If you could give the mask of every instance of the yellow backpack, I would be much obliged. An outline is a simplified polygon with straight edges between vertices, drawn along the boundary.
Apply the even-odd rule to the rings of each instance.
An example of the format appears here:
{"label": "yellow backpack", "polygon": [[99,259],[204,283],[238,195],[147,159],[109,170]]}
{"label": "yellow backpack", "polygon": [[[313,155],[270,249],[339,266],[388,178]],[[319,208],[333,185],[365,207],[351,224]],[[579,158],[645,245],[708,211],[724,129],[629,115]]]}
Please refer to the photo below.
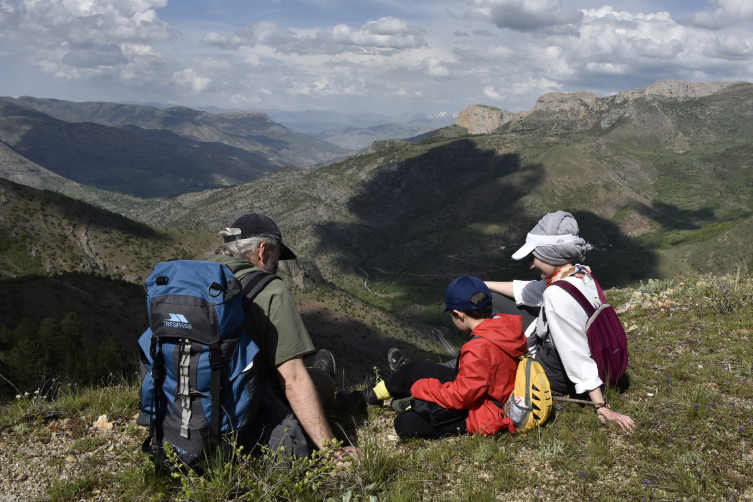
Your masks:
{"label": "yellow backpack", "polygon": [[553,404],[549,381],[541,365],[533,359],[532,355],[524,355],[519,363],[516,375],[514,390],[504,406],[505,416],[511,418],[515,424],[518,433],[523,433],[531,430],[546,422],[552,410]]}

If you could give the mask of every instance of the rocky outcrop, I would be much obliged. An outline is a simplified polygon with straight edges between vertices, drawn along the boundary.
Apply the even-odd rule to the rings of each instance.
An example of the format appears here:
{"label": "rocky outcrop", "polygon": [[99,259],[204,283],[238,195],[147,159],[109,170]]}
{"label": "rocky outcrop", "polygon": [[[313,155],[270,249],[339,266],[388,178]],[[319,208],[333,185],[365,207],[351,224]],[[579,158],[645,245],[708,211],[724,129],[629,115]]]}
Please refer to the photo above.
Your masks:
{"label": "rocky outcrop", "polygon": [[[746,82],[721,82],[699,83],[671,80],[661,80],[643,89],[633,89],[629,91],[620,91],[617,96],[599,99],[595,93],[590,91],[581,91],[572,93],[558,92],[551,92],[541,96],[531,110],[514,113],[486,105],[472,105],[460,112],[456,122],[458,126],[466,127],[471,134],[487,134],[507,123],[519,121],[528,117],[529,121],[540,122],[551,113],[557,114],[557,123],[567,129],[591,127],[601,119],[602,128],[606,128],[625,115],[625,110],[621,110],[616,114],[612,113],[603,118],[599,112],[608,112],[613,99],[616,104],[641,98],[649,99],[658,97],[679,100],[695,99],[711,95],[735,85],[746,84]],[[676,146],[676,151],[685,151],[684,143]],[[533,112],[546,112],[547,116],[539,114],[529,117]]]}
{"label": "rocky outcrop", "polygon": [[574,93],[554,92],[548,93],[540,97],[530,112],[528,122],[543,127],[551,133],[556,133],[566,130],[579,130],[591,128],[598,120],[598,112],[607,108],[606,100],[599,100],[594,92],[579,91]]}
{"label": "rocky outcrop", "polygon": [[460,112],[456,121],[456,125],[467,128],[471,134],[486,134],[491,132],[516,118],[518,114],[486,105],[471,105]]}
{"label": "rocky outcrop", "polygon": [[597,97],[595,93],[588,91],[580,91],[575,93],[553,92],[545,94],[538,99],[534,107],[531,111],[537,111],[558,112],[562,111],[573,112],[582,112],[589,111],[595,108],[597,104]]}
{"label": "rocky outcrop", "polygon": [[318,284],[326,282],[322,276],[316,264],[312,261],[302,258],[295,260],[291,260],[281,261],[279,265],[278,274],[290,287],[296,286],[304,291],[312,289]]}
{"label": "rocky outcrop", "polygon": [[644,89],[633,89],[629,91],[620,91],[615,98],[615,103],[620,103],[628,100],[658,96],[676,99],[688,99],[704,97],[721,91],[731,86],[747,82],[718,82],[700,83],[672,80],[661,80],[651,85]]}

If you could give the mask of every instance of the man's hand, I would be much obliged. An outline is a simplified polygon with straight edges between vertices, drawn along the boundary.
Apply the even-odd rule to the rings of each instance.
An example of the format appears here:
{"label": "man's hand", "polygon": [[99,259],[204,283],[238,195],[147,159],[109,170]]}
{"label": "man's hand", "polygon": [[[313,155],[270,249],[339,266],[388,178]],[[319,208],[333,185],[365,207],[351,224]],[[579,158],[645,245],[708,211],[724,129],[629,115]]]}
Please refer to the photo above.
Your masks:
{"label": "man's hand", "polygon": [[304,365],[301,356],[282,363],[276,368],[280,384],[293,411],[301,424],[317,448],[322,448],[325,440],[333,440],[334,438],[313,383]]}
{"label": "man's hand", "polygon": [[357,448],[350,446],[346,446],[334,450],[336,465],[342,467],[349,467],[352,463],[352,461],[357,459],[359,454]]}

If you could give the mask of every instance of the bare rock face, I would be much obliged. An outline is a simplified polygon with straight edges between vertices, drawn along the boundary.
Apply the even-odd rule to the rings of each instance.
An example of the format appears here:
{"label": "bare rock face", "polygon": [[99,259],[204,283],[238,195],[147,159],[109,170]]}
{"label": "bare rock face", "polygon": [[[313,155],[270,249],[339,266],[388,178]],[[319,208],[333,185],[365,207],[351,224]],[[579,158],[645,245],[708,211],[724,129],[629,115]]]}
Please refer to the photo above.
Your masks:
{"label": "bare rock face", "polygon": [[[554,92],[548,93],[540,97],[530,112],[533,122],[544,126],[552,132],[564,129],[575,130],[589,128],[596,122],[599,111],[605,108],[605,103],[599,100],[594,92],[580,91],[574,93]],[[556,114],[556,119],[552,117]]]}
{"label": "bare rock face", "polygon": [[615,98],[615,103],[620,103],[626,100],[656,96],[677,99],[688,99],[704,97],[721,91],[731,86],[744,83],[746,82],[718,82],[700,83],[672,80],[661,80],[651,85],[644,89],[633,89],[629,91],[620,91]]}
{"label": "bare rock face", "polygon": [[[486,105],[473,105],[460,112],[456,122],[458,126],[466,127],[471,134],[487,134],[507,123],[514,123],[523,120],[530,126],[542,126],[554,133],[560,130],[584,130],[601,123],[602,129],[609,128],[622,118],[630,116],[636,112],[631,106],[614,108],[610,105],[630,102],[637,99],[667,99],[680,101],[708,96],[746,82],[721,82],[699,83],[671,80],[661,80],[645,88],[619,92],[616,96],[599,99],[595,93],[590,91],[581,91],[572,93],[558,92],[550,92],[540,97],[532,109],[515,113],[510,112]],[[671,147],[679,153],[690,149],[687,138],[679,137]],[[668,142],[675,141],[673,136]]]}
{"label": "bare rock face", "polygon": [[597,98],[596,94],[590,91],[580,91],[575,93],[553,92],[547,93],[539,98],[532,111],[539,111],[558,112],[562,111],[575,112],[584,112],[589,111],[595,108],[597,104]]}
{"label": "bare rock face", "polygon": [[326,282],[322,276],[316,264],[310,260],[300,258],[296,260],[290,260],[280,261],[279,265],[278,274],[291,288],[294,285],[304,291],[312,289],[318,284]]}
{"label": "bare rock face", "polygon": [[467,128],[471,134],[486,134],[491,132],[508,122],[516,118],[517,114],[490,106],[484,105],[471,105],[460,112],[455,124]]}

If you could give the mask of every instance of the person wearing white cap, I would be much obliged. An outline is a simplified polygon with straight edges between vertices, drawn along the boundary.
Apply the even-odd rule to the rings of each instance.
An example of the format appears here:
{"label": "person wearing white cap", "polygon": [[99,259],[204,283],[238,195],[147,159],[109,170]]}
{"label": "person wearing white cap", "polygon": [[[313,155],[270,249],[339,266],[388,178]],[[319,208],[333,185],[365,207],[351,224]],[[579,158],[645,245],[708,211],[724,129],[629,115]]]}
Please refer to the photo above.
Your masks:
{"label": "person wearing white cap", "polygon": [[529,259],[529,268],[539,274],[541,281],[486,282],[490,290],[510,298],[519,306],[541,307],[537,322],[526,331],[529,346],[535,351],[534,359],[541,364],[550,382],[552,390],[560,394],[587,394],[596,405],[596,412],[601,422],[614,421],[624,430],[632,430],[635,425],[631,418],[611,410],[606,404],[601,389],[603,382],[599,377],[597,365],[591,357],[586,330],[588,315],[574,298],[562,288],[547,288],[554,282],[561,280],[572,284],[597,307],[600,303],[598,287],[589,268],[579,264],[592,247],[578,235],[579,229],[576,220],[570,213],[559,211],[544,216],[528,234],[524,245],[511,256],[514,260]]}

